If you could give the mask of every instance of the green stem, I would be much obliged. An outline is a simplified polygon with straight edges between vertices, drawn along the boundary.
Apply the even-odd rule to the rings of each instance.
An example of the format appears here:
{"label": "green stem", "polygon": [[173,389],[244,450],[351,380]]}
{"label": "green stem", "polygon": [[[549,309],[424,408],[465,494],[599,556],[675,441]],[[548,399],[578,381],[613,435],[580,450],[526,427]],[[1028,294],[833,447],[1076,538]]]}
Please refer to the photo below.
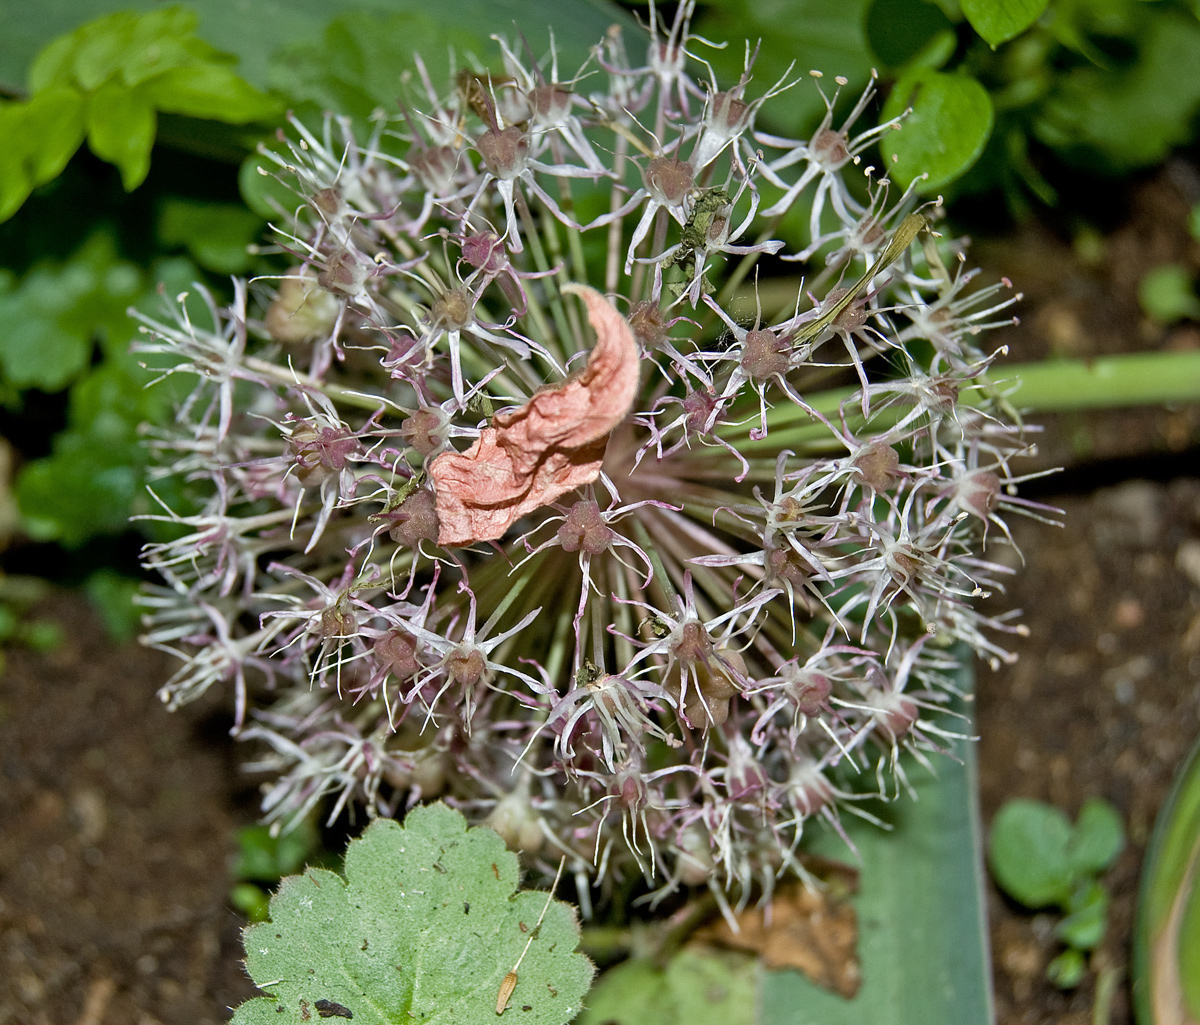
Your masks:
{"label": "green stem", "polygon": [[1035,412],[1053,412],[1189,402],[1200,402],[1200,351],[1105,356],[1092,360],[1051,360],[993,368],[992,376],[997,382],[1012,381],[1016,385],[1008,398],[1018,408]]}

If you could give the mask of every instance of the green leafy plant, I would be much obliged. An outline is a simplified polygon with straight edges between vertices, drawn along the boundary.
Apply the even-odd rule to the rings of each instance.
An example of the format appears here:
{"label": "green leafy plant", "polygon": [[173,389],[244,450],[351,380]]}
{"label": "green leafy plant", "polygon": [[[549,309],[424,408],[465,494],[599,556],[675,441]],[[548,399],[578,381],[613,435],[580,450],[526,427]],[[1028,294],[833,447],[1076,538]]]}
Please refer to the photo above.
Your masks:
{"label": "green leafy plant", "polygon": [[344,877],[322,868],[286,878],[270,901],[270,921],[246,928],[246,968],[266,995],[245,1002],[234,1012],[233,1025],[303,1023],[315,1016],[390,1022],[418,1021],[459,1025],[493,1022],[506,1011],[531,1025],[562,1025],[578,1013],[594,972],[590,961],[578,951],[579,928],[574,909],[544,894],[518,890],[518,862],[498,834],[485,826],[468,829],[462,815],[440,803],[413,809],[402,826],[393,820],[376,820],[346,851]]}
{"label": "green leafy plant", "polygon": [[0,221],[14,214],[34,188],[58,176],[85,138],[94,155],[118,166],[125,190],[135,189],[147,176],[159,112],[239,124],[275,118],[282,112],[279,101],[248,84],[232,69],[236,59],[215,49],[195,34],[197,15],[183,6],[172,6],[145,13],[119,12],[91,21],[43,49],[28,72],[28,98],[0,106],[0,135],[6,142],[0,153]]}
{"label": "green leafy plant", "polygon": [[[929,194],[962,194],[1002,188],[1016,211],[1027,209],[1030,197],[1053,203],[1057,194],[1045,174],[1048,165],[1078,176],[1079,171],[1119,173],[1160,161],[1175,147],[1195,138],[1195,116],[1200,107],[1200,79],[1178,69],[1200,65],[1200,23],[1195,6],[1180,0],[1146,3],[1135,0],[860,0],[812,0],[784,5],[753,0],[728,0],[711,5],[699,29],[709,37],[744,35],[762,40],[758,66],[769,80],[791,63],[838,72],[859,89],[877,67],[892,90],[879,116],[880,124],[911,107],[910,128],[887,136],[882,148],[894,179]],[[783,131],[812,130],[820,110],[788,97],[764,105],[764,119]],[[719,70],[734,72],[742,55],[729,50],[712,58]]]}
{"label": "green leafy plant", "polygon": [[1047,977],[1061,988],[1071,988],[1079,984],[1086,971],[1086,954],[1098,946],[1105,932],[1109,896],[1099,877],[1123,849],[1124,835],[1119,815],[1108,802],[1093,798],[1084,803],[1074,827],[1059,809],[1041,802],[1019,799],[1004,804],[993,821],[988,856],[994,878],[1003,891],[1029,909],[1056,907],[1066,915],[1057,925],[1054,933],[1067,947],[1048,966]]}

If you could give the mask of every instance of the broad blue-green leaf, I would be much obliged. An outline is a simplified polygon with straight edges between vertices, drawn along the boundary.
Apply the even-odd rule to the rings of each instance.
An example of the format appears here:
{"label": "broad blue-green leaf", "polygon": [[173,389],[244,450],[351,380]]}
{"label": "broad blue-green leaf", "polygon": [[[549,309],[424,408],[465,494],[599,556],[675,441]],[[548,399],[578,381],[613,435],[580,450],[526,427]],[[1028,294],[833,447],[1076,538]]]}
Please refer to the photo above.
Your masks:
{"label": "broad blue-green leaf", "polygon": [[902,123],[900,130],[887,133],[881,141],[880,147],[893,178],[905,186],[924,174],[929,176],[918,188],[923,192],[932,192],[954,180],[970,168],[982,152],[993,128],[994,114],[990,96],[978,81],[968,75],[920,69],[906,76],[897,83],[884,106],[880,121],[895,117],[911,106],[911,112]]}
{"label": "broad blue-green leaf", "polygon": [[962,0],[962,11],[974,29],[993,47],[1017,36],[1035,22],[1047,7],[1048,0]]}
{"label": "broad blue-green leaf", "polygon": [[[895,828],[888,832],[845,816],[846,827],[861,855],[860,893],[855,900],[859,925],[859,953],[863,982],[857,997],[848,1001],[819,988],[796,972],[768,972],[764,980],[761,1025],[987,1025],[993,1021],[983,893],[983,876],[974,749],[970,742],[958,741],[952,747],[960,762],[936,758],[936,777],[909,762],[907,770],[920,800],[902,799],[886,811]],[[846,846],[829,832],[822,835],[815,849],[828,856],[847,860]],[[957,724],[954,728],[970,734],[970,725]]]}
{"label": "broad blue-green leaf", "polygon": [[1077,874],[1098,874],[1110,866],[1124,846],[1124,832],[1120,815],[1112,805],[1100,798],[1089,798],[1081,809],[1068,846],[1068,856],[1071,866]]}
{"label": "broad blue-green leaf", "polygon": [[665,969],[659,968],[646,959],[634,958],[606,972],[588,994],[585,1009],[574,1025],[681,1025],[685,1023],[717,1022],[721,1025],[756,1025],[762,971],[755,958],[743,953],[686,949],[670,959]]}
{"label": "broad blue-green leaf", "polygon": [[1196,744],[1178,773],[1170,793],[1159,812],[1143,868],[1134,935],[1133,950],[1132,990],[1139,1025],[1168,1025],[1181,1020],[1183,1010],[1194,1020],[1200,1020],[1200,743]]}
{"label": "broad blue-green leaf", "polygon": [[322,1011],[367,1023],[419,1021],[431,1025],[492,1025],[499,1020],[496,1010],[501,983],[526,950],[506,1014],[527,1025],[561,1025],[576,1015],[594,972],[588,959],[576,951],[580,933],[573,908],[531,891],[517,892],[518,862],[494,831],[479,827],[469,830],[460,813],[438,804],[411,810],[403,827],[392,820],[378,819],[346,850],[345,877],[316,868],[284,880],[270,902],[271,922],[249,927],[245,933],[247,971],[270,994],[244,1003],[234,1012],[233,1025],[294,1025],[315,1020]]}
{"label": "broad blue-green leaf", "polygon": [[1068,852],[1072,831],[1071,823],[1061,810],[1041,802],[1017,799],[1008,802],[998,811],[992,823],[989,846],[989,865],[999,886],[1013,898],[1030,909],[1051,905],[1065,906],[1070,898],[1074,875]]}
{"label": "broad blue-green leaf", "polygon": [[126,191],[131,191],[143,181],[148,173],[156,126],[156,117],[153,105],[143,91],[131,89],[112,79],[103,85],[90,96],[87,113],[88,141],[90,149],[99,157],[116,165],[121,173],[122,183]]}
{"label": "broad blue-green leaf", "polygon": [[1182,12],[1167,9],[1148,20],[1140,37],[1132,40],[1138,49],[1136,57],[1125,70],[1117,72],[1088,65],[1059,76],[1053,92],[1042,105],[1032,128],[1039,139],[1068,157],[1093,169],[1099,164],[1108,170],[1121,171],[1160,162],[1174,147],[1192,138],[1192,124],[1200,105],[1200,74],[1188,72],[1200,66],[1200,21]]}

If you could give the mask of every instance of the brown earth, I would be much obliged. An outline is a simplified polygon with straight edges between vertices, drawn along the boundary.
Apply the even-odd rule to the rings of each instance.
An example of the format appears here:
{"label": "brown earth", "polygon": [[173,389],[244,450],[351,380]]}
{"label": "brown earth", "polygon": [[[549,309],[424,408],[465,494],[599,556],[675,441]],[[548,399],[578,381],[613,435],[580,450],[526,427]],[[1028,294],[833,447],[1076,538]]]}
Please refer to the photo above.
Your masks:
{"label": "brown earth", "polygon": [[[50,655],[10,649],[0,688],[0,1025],[204,1025],[228,1020],[228,1008],[252,994],[238,963],[240,921],[227,902],[234,828],[252,819],[254,807],[227,736],[228,713],[212,701],[170,716],[151,697],[168,666],[154,653],[112,646],[81,598],[63,594],[42,610],[62,623],[68,640]],[[978,676],[981,777],[985,823],[1004,800],[1020,795],[1048,800],[1073,815],[1088,796],[1105,797],[1120,810],[1131,842],[1107,878],[1113,897],[1110,931],[1094,962],[1118,981],[1106,1021],[1131,1023],[1125,976],[1139,869],[1153,819],[1179,764],[1200,729],[1200,406],[1048,418],[1038,466],[1067,465],[1068,473],[1034,482],[1026,492],[1065,509],[1062,530],[1018,518],[1012,526],[1028,563],[996,607],[1021,607],[1032,635],[1016,644],[1020,663],[995,673],[981,665]],[[1052,231],[1036,226],[975,249],[988,266],[1001,267],[1026,292],[1022,326],[1004,333],[1016,359],[1200,346],[1196,325],[1166,331],[1144,322],[1135,303],[1136,282],[1144,269],[1173,258],[1200,263],[1182,225],[1193,196],[1187,175],[1173,171],[1135,191],[1126,220],[1086,262]],[[1058,992],[1043,979],[1044,968],[1055,952],[1051,917],[1028,915],[993,891],[989,895],[1000,1025],[1083,1025],[1091,1020],[1096,973],[1071,995]]]}

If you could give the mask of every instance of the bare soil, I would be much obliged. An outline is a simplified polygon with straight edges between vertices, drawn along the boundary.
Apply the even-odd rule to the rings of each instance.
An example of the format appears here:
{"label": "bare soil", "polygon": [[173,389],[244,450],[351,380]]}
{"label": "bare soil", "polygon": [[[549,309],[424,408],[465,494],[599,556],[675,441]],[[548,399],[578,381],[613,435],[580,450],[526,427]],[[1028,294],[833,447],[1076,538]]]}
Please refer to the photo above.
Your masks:
{"label": "bare soil", "polygon": [[[253,820],[253,795],[238,772],[227,712],[215,699],[171,716],[152,697],[169,668],[157,654],[111,644],[82,599],[63,593],[44,611],[63,624],[68,641],[50,655],[10,649],[0,687],[0,1025],[207,1025],[228,1020],[228,1009],[253,993],[239,966],[239,920],[226,899],[236,826]],[[1181,408],[1048,418],[1037,466],[1067,465],[1067,473],[1033,482],[1025,492],[1065,510],[1062,530],[1018,518],[1012,525],[1027,564],[994,607],[1020,607],[1032,634],[1015,645],[1021,660],[1013,667],[978,669],[978,725],[985,823],[1005,799],[1022,795],[1050,801],[1073,815],[1088,796],[1105,797],[1121,811],[1130,843],[1106,879],[1113,896],[1111,926],[1093,967],[1111,970],[1118,982],[1106,1019],[1114,1025],[1132,1022],[1125,978],[1139,871],[1153,820],[1176,770],[1200,730],[1200,405]],[[1100,253],[1083,262],[1062,236],[1040,224],[978,246],[975,254],[1011,277],[1026,294],[1022,325],[1003,336],[1017,359],[1200,346],[1196,325],[1168,330],[1146,323],[1135,306],[1136,283],[1144,269],[1175,258],[1200,268],[1200,254],[1183,229],[1193,186],[1177,169],[1139,187]],[[1044,981],[1044,968],[1056,952],[1051,917],[1030,915],[992,891],[989,897],[1000,1025],[1082,1025],[1092,1020],[1096,973],[1073,993],[1062,994]]]}

